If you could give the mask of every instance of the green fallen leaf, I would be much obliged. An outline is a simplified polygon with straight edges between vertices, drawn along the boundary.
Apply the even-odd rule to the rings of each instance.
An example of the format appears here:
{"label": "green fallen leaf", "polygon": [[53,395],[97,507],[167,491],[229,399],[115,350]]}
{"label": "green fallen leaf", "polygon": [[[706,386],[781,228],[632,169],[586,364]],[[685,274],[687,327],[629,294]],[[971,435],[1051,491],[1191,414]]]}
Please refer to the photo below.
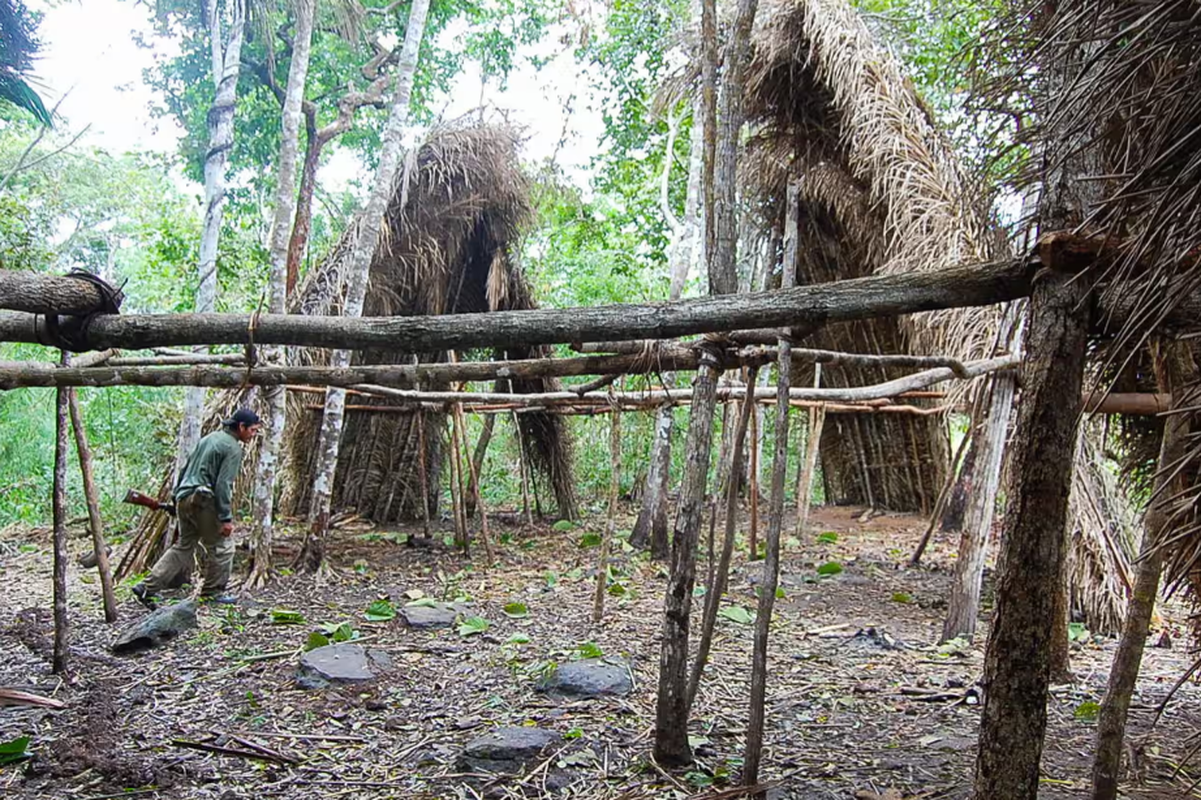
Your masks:
{"label": "green fallen leaf", "polygon": [[892,602],[903,604],[910,604],[914,602],[912,596],[905,592],[894,592],[891,597]]}
{"label": "green fallen leaf", "polygon": [[531,640],[529,636],[523,633],[514,633],[508,638],[507,642],[511,644],[528,644]]}
{"label": "green fallen leaf", "polygon": [[297,611],[285,609],[273,609],[270,611],[272,624],[305,624],[305,619],[302,613]]}
{"label": "green fallen leaf", "polygon": [[1085,722],[1091,722],[1096,721],[1100,711],[1100,706],[1095,702],[1087,701],[1077,706],[1074,712],[1074,717],[1078,720]]}
{"label": "green fallen leaf", "polygon": [[828,544],[833,544],[837,543],[839,536],[836,532],[828,531],[819,534],[816,538],[819,543]]}
{"label": "green fallen leaf", "polygon": [[466,618],[461,621],[458,627],[458,634],[462,637],[466,637],[483,633],[489,629],[490,623],[484,618],[477,616],[472,616]]}
{"label": "green fallen leaf", "polygon": [[821,565],[816,569],[819,576],[831,576],[839,574],[843,571],[842,565],[838,562],[828,562]]}
{"label": "green fallen leaf", "polygon": [[579,658],[584,659],[600,658],[604,656],[603,650],[594,641],[588,641],[577,644],[577,653]]}
{"label": "green fallen leaf", "polygon": [[786,599],[786,590],[782,587],[778,587],[775,592],[775,597],[778,599]]}
{"label": "green fallen leaf", "polygon": [[16,763],[32,756],[27,750],[30,740],[30,736],[22,736],[0,744],[0,765]]}
{"label": "green fallen leaf", "polygon": [[364,615],[367,620],[373,622],[385,622],[394,619],[396,615],[396,611],[392,604],[387,600],[381,598],[371,602],[365,611]]}
{"label": "green fallen leaf", "polygon": [[510,602],[505,605],[502,610],[505,615],[512,618],[524,618],[529,616],[529,612],[526,604],[519,602]]}
{"label": "green fallen leaf", "polygon": [[602,538],[600,534],[596,533],[585,533],[579,537],[578,541],[579,547],[594,547],[599,546],[602,542]]}
{"label": "green fallen leaf", "polygon": [[406,603],[406,607],[419,607],[436,608],[438,605],[436,601],[431,598],[422,598]]}
{"label": "green fallen leaf", "polygon": [[749,625],[754,621],[754,617],[746,608],[739,606],[726,606],[717,611],[718,615],[740,624]]}
{"label": "green fallen leaf", "polygon": [[553,530],[561,532],[574,530],[576,527],[575,523],[569,520],[564,519],[556,522],[551,526]]}
{"label": "green fallen leaf", "polygon": [[314,631],[310,633],[307,640],[304,648],[306,652],[329,645],[330,641],[328,637],[322,633]]}
{"label": "green fallen leaf", "polygon": [[1069,641],[1086,642],[1090,639],[1091,633],[1087,628],[1084,623],[1074,622],[1070,622],[1068,626]]}

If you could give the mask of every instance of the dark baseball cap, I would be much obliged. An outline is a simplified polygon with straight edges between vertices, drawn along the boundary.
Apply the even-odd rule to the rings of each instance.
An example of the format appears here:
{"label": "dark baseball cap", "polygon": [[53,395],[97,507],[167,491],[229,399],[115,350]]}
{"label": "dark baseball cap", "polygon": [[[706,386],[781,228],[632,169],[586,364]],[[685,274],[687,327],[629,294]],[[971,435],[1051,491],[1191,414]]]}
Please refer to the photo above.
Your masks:
{"label": "dark baseball cap", "polygon": [[240,408],[230,418],[225,420],[223,424],[229,426],[234,426],[240,424],[248,426],[256,425],[261,423],[259,416],[252,410],[248,408]]}

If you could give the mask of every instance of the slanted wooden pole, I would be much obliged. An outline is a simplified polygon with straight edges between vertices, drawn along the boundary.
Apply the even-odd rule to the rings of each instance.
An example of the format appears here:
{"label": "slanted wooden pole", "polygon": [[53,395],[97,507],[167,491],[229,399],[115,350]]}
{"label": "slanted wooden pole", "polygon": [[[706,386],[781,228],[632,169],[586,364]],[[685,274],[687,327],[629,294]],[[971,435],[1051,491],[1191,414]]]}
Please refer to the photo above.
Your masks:
{"label": "slanted wooden pole", "polygon": [[[724,533],[721,553],[712,582],[707,587],[701,633],[697,654],[692,665],[688,686],[688,709],[693,705],[708,658],[716,625],[717,615],[728,581],[729,568],[734,548],[736,532],[739,476],[741,472],[749,421],[754,415],[754,403],[745,399],[741,405],[739,418],[731,442],[730,470],[726,488],[726,503]],[[757,370],[752,367],[747,376],[747,384],[752,387],[757,377]]]}
{"label": "slanted wooden pole", "polygon": [[[938,496],[928,524],[909,562],[909,567],[917,567],[942,517],[952,490],[957,481],[957,470],[973,434],[970,423],[968,430],[960,442],[950,463],[946,479]],[[976,411],[980,405],[980,398],[984,392],[978,392],[970,416],[973,420],[976,416]]]}
{"label": "slanted wooden pole", "polygon": [[[485,414],[483,420],[483,426],[471,457],[471,471],[469,476],[471,480],[468,511],[469,516],[475,514],[476,497],[479,493],[478,479],[482,474],[485,457],[493,434],[495,423],[495,414]],[[468,410],[463,406],[464,413]]]}
{"label": "slanted wooden pole", "polygon": [[456,535],[455,545],[462,548],[464,556],[469,555],[469,534],[463,501],[464,487],[464,482],[462,478],[461,451],[458,416],[452,411],[450,416],[451,428],[451,448],[450,469],[451,499],[454,512]]}
{"label": "slanted wooden pole", "polygon": [[[465,419],[462,404],[456,404],[454,413],[458,416],[459,426],[462,433],[463,454],[468,464],[469,478],[468,494],[473,500],[473,510],[478,512],[480,523],[480,535],[485,551],[485,555],[489,564],[495,561],[488,530],[487,511],[481,497],[476,464],[467,440]],[[465,507],[465,518],[471,514]]]}
{"label": "slanted wooden pole", "polygon": [[529,471],[527,463],[523,437],[520,426],[520,421],[517,414],[514,410],[511,414],[511,418],[514,429],[514,435],[517,445],[522,497],[522,510],[527,526],[533,526],[532,506],[530,502],[529,483]]}
{"label": "slanted wooden pole", "polygon": [[[55,674],[62,674],[67,668],[69,649],[69,622],[67,600],[67,509],[65,493],[67,462],[68,389],[58,389],[56,393],[56,440],[52,495],[53,537],[53,604],[54,634],[52,670]],[[69,357],[65,352],[62,357],[63,366],[69,363]]]}
{"label": "slanted wooden pole", "polygon": [[61,390],[66,392],[70,417],[75,439],[84,488],[95,560],[101,583],[105,622],[112,623],[117,621],[118,615],[113,585],[113,580],[99,507],[98,493],[95,484],[91,453],[75,388]]}
{"label": "slanted wooden pole", "polygon": [[691,607],[696,571],[696,555],[711,448],[716,384],[721,364],[715,353],[708,353],[702,361],[694,382],[695,396],[691,407],[683,481],[671,550],[671,568],[666,589],[656,712],[654,757],[660,764],[675,765],[691,763],[692,755],[688,739],[688,645]]}
{"label": "slanted wooden pole", "polygon": [[1139,672],[1159,586],[1164,559],[1162,544],[1172,532],[1172,499],[1183,488],[1179,466],[1186,452],[1190,427],[1190,416],[1182,410],[1195,405],[1201,398],[1187,396],[1187,386],[1196,381],[1197,369],[1186,342],[1160,342],[1156,348],[1155,361],[1160,390],[1171,394],[1174,412],[1165,419],[1151,502],[1144,519],[1144,529],[1133,589],[1120,642],[1114,656],[1097,724],[1096,746],[1092,772],[1092,800],[1113,800],[1117,797],[1127,716]]}
{"label": "slanted wooden pole", "polygon": [[984,673],[985,699],[981,722],[973,800],[1032,800],[1037,796],[1046,714],[1050,642],[1054,626],[1053,613],[1066,550],[1065,526],[1078,428],[1078,405],[1062,400],[1081,396],[1088,325],[1088,284],[1077,276],[1046,269],[1036,283],[1031,301],[1026,354],[1022,369],[1022,397],[1013,452],[1015,481],[1007,507],[993,622],[986,653]]}
{"label": "slanted wooden pole", "polygon": [[[821,436],[826,414],[825,407],[810,408],[805,457],[798,478],[796,501],[797,507],[795,535],[799,542],[803,536],[809,513],[813,479],[820,447]],[[821,364],[815,365],[814,388],[820,387],[821,375]]]}
{"label": "slanted wooden pole", "polygon": [[754,400],[754,393],[749,393],[749,404],[753,410],[750,421],[750,434],[751,440],[749,474],[750,516],[748,550],[750,560],[758,559],[759,494],[759,410]]}
{"label": "slanted wooden pole", "polygon": [[610,412],[610,458],[611,478],[610,483],[608,513],[600,550],[592,620],[594,624],[600,624],[603,615],[604,599],[607,588],[608,560],[616,523],[620,482],[621,412],[615,405]]}
{"label": "slanted wooden pole", "polygon": [[[750,697],[742,780],[744,786],[758,785],[765,729],[769,634],[778,582],[785,498],[790,412],[788,393],[791,386],[791,346],[789,338],[781,337],[778,342],[779,358],[777,365],[777,399],[774,436],[774,446],[766,548],[756,614],[750,685]],[[787,187],[782,272],[782,288],[790,288],[795,282],[798,243],[799,184],[792,180]]]}
{"label": "slanted wooden pole", "polygon": [[425,434],[425,411],[419,408],[416,422],[418,435],[418,469],[421,494],[421,507],[424,538],[429,538],[431,534],[430,511],[429,507],[430,497],[427,464],[427,446]]}

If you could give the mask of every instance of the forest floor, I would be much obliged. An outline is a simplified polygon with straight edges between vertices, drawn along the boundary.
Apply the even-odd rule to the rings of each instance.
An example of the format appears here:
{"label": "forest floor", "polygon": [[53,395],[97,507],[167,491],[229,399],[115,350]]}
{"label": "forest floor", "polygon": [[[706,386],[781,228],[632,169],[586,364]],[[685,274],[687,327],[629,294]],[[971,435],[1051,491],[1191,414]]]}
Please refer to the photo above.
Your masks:
{"label": "forest floor", "polygon": [[[618,548],[615,575],[625,594],[608,596],[602,625],[590,624],[597,548],[579,541],[605,524],[595,516],[573,531],[492,523],[498,561],[485,568],[480,552],[471,563],[445,547],[404,547],[397,532],[340,530],[329,546],[335,570],[322,577],[286,574],[230,609],[202,605],[199,628],[157,650],[119,658],[109,651],[116,631],[103,623],[95,574],[70,567],[71,665],[63,680],[51,674],[51,562],[48,530],[8,528],[0,537],[0,685],[53,696],[68,703],[64,711],[0,707],[0,742],[30,734],[32,761],[0,768],[0,795],[9,798],[384,798],[455,797],[720,798],[725,776],[737,774],[744,744],[753,627],[721,616],[710,664],[694,709],[695,767],[668,773],[650,762],[664,580],[662,566]],[[780,798],[964,798],[969,792],[980,706],[974,702],[988,616],[974,646],[936,647],[954,552],[951,536],[937,537],[920,569],[905,566],[925,522],[891,514],[860,523],[858,508],[816,509],[805,543],[787,548],[772,635],[764,778],[777,783]],[[1180,633],[1184,612],[1169,605],[1157,627],[1173,633],[1173,647],[1148,647],[1131,722],[1139,775],[1124,788],[1130,798],[1201,797],[1191,786],[1201,770],[1196,758],[1176,772],[1201,736],[1201,686],[1186,683],[1155,728],[1148,730],[1154,707],[1193,660]],[[1098,638],[1072,648],[1077,684],[1053,687],[1042,798],[1086,797],[1094,730],[1085,704],[1100,700],[1116,640]],[[389,654],[393,667],[370,688],[300,689],[293,678],[300,650],[315,624],[349,622],[371,647]],[[457,761],[464,744],[495,726],[540,726],[565,737],[523,776],[498,778],[465,773]],[[596,650],[629,662],[636,688],[624,698],[557,701],[535,690],[545,669]],[[463,601],[490,625],[485,632],[465,636],[455,627],[432,632],[364,620],[366,606],[385,595],[398,607],[416,596]],[[300,760],[286,765],[180,748],[173,740],[209,741],[230,734]],[[737,560],[725,606],[754,610],[756,565],[745,562]],[[143,614],[125,587],[120,592],[123,624]],[[273,624],[273,608],[301,612],[306,625]],[[503,608],[514,601],[525,605],[529,616],[512,619]],[[842,574],[818,578],[816,567],[838,561]],[[78,536],[70,542],[75,556],[89,545]],[[297,545],[281,541],[281,560]]]}

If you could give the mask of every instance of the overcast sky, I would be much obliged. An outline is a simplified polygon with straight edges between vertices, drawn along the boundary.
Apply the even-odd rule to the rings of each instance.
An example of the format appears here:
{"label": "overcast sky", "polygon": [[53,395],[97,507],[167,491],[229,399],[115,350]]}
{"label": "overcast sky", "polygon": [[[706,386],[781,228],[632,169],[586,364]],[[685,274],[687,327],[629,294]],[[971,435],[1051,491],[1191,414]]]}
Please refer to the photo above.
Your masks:
{"label": "overcast sky", "polygon": [[[29,7],[45,15],[38,32],[44,48],[35,68],[39,90],[49,107],[69,92],[59,108],[73,133],[86,125],[91,125],[84,141],[117,153],[128,150],[174,151],[181,132],[172,119],[151,117],[152,91],[143,83],[142,72],[158,58],[169,57],[177,52],[174,42],[153,38],[148,7],[124,0],[90,0],[53,4],[31,0]],[[526,158],[536,161],[552,156],[577,183],[584,184],[584,171],[597,145],[602,126],[598,112],[590,108],[586,81],[582,79],[569,53],[564,53],[538,72],[524,65],[511,78],[504,93],[491,86],[484,96],[486,103],[507,111],[510,120],[527,128]],[[480,98],[479,71],[472,67],[460,78],[450,96],[436,101],[434,110],[451,119],[478,106]],[[366,178],[363,168],[349,158],[339,158],[324,171],[323,178],[336,184],[355,177]],[[564,130],[565,105],[574,96],[565,147],[556,147]],[[537,48],[539,56],[552,55],[558,47],[552,36]],[[151,50],[133,44],[133,31],[156,42]]]}

